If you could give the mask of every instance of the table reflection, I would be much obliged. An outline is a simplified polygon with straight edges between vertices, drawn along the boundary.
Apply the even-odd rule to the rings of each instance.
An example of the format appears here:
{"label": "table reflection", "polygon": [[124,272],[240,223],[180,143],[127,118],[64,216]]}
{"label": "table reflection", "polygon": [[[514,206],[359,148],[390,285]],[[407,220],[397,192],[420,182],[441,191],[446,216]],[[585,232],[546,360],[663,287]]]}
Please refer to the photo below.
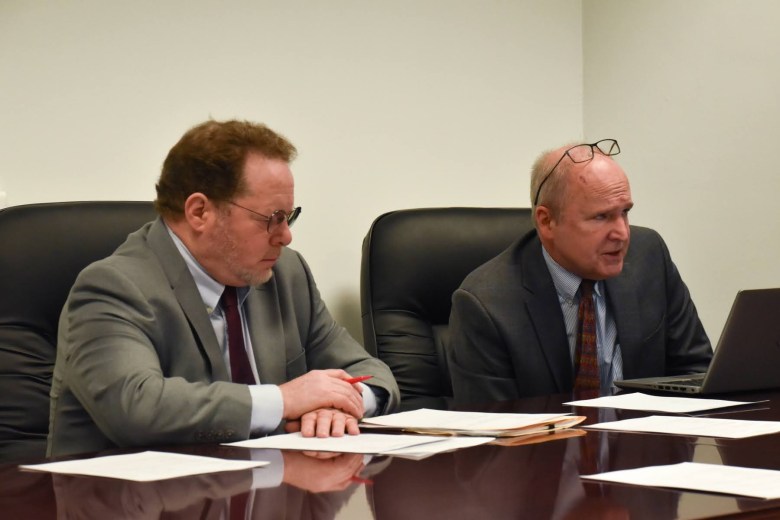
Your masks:
{"label": "table reflection", "polygon": [[[376,478],[371,493],[371,501],[377,520],[408,520],[438,518],[458,519],[485,518],[611,519],[676,518],[679,494],[673,491],[609,485],[584,481],[579,477],[584,474],[690,460],[693,444],[662,436],[649,436],[589,431],[584,435],[551,437],[551,442],[514,446],[498,446],[486,445],[436,456],[421,462],[396,459]],[[574,413],[588,416],[588,425],[601,420],[598,409],[581,408]]]}
{"label": "table reflection", "polygon": [[260,519],[333,519],[360,485],[356,480],[364,479],[361,473],[365,466],[364,456],[352,454],[281,452],[277,450],[246,450],[257,460],[273,460],[272,465],[256,469],[199,475],[152,482],[137,482],[114,479],[69,475],[52,475],[58,517],[77,520],[115,518],[142,520],[163,518],[178,519],[202,518],[209,519],[231,518],[231,510],[239,507],[245,511],[243,518]]}
{"label": "table reflection", "polygon": [[52,475],[48,473],[19,471],[17,465],[0,466],[0,518],[32,520],[56,518],[56,510],[52,482]]}

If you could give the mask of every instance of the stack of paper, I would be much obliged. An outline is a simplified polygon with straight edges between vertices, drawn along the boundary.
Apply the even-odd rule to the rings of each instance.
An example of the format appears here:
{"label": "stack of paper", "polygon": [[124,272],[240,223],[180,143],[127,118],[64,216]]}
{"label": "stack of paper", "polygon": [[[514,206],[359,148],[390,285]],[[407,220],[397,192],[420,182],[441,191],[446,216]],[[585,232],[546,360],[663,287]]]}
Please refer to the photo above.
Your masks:
{"label": "stack of paper", "polygon": [[489,444],[503,446],[521,446],[567,439],[586,435],[586,431],[578,428],[567,428],[565,429],[550,430],[530,434],[511,437],[501,437],[494,440]]}
{"label": "stack of paper", "polygon": [[434,454],[479,445],[493,441],[494,437],[455,437],[443,438],[439,436],[409,435],[364,434],[322,438],[314,437],[304,437],[298,432],[287,434],[275,435],[235,442],[226,445],[249,448],[260,448],[347,453],[378,454],[400,456],[416,459],[423,458]]}
{"label": "stack of paper", "polygon": [[388,430],[419,433],[429,435],[471,436],[494,437],[513,437],[545,433],[569,428],[583,421],[586,417],[567,414],[525,414],[447,411],[427,409],[420,409],[411,411],[363,419],[360,424],[361,431]]}

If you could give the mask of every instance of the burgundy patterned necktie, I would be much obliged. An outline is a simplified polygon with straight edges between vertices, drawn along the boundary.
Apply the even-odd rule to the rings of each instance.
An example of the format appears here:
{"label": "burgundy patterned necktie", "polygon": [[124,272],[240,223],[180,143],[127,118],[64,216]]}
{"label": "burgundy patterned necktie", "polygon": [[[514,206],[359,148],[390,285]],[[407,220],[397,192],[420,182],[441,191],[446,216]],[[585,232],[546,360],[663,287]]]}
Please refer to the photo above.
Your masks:
{"label": "burgundy patterned necktie", "polygon": [[226,286],[221,299],[223,309],[227,325],[229,354],[231,369],[232,381],[236,383],[251,385],[256,384],[251,368],[245,347],[243,335],[243,330],[237,302],[237,295],[236,288],[231,286]]}
{"label": "burgundy patterned necktie", "polygon": [[600,387],[599,366],[598,361],[596,331],[596,318],[592,295],[595,281],[583,279],[580,286],[580,300],[578,314],[578,325],[575,355],[575,376],[574,391],[598,391]]}

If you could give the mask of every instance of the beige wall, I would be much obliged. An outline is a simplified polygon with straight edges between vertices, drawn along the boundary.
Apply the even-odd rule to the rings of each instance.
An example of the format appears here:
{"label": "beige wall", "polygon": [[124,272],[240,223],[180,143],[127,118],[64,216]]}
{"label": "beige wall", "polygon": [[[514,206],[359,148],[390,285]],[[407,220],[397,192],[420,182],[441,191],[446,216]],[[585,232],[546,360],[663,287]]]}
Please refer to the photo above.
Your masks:
{"label": "beige wall", "polygon": [[73,0],[66,2],[3,0],[0,4],[0,191],[6,191],[6,205],[59,200],[154,198],[153,186],[166,152],[189,126],[208,118],[244,118],[264,122],[291,138],[301,150],[295,165],[297,201],[305,209],[295,229],[293,246],[304,253],[333,312],[360,340],[358,287],[361,242],[374,218],[387,210],[420,206],[476,205],[527,206],[528,168],[539,148],[582,133],[581,3],[566,0],[546,1],[398,0],[390,2],[337,1],[135,1]]}
{"label": "beige wall", "polygon": [[359,338],[359,267],[361,242],[373,218],[388,210],[420,206],[528,206],[528,170],[538,151],[575,138],[618,137],[625,152],[619,158],[631,177],[636,205],[632,221],[660,229],[691,289],[709,333],[717,337],[737,288],[780,285],[777,274],[779,210],[772,200],[780,189],[773,149],[778,136],[778,67],[780,7],[774,1],[698,0],[531,0],[263,1],[254,0],[204,1],[3,0],[0,4],[0,193],[0,204],[93,199],[150,199],[163,156],[186,128],[205,119],[244,118],[264,122],[292,138],[302,152],[295,164],[298,203],[305,208],[292,245],[304,253],[334,314]]}
{"label": "beige wall", "polygon": [[630,176],[635,204],[631,222],[658,229],[666,239],[671,252],[692,293],[703,322],[714,343],[718,338],[734,297],[739,288],[780,287],[780,161],[775,153],[780,139],[780,17],[780,3],[770,0],[584,0],[584,131],[585,137],[618,136],[624,152],[618,158]]}

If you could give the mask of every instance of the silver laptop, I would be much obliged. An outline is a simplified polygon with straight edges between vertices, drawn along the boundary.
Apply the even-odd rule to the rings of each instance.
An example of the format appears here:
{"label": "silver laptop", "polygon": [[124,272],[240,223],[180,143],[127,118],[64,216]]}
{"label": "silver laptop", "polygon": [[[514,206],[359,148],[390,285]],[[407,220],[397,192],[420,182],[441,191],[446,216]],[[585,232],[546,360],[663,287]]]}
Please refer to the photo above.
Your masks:
{"label": "silver laptop", "polygon": [[647,390],[693,394],[707,394],[780,388],[780,288],[738,291],[707,373],[615,381],[617,387],[626,389]]}

